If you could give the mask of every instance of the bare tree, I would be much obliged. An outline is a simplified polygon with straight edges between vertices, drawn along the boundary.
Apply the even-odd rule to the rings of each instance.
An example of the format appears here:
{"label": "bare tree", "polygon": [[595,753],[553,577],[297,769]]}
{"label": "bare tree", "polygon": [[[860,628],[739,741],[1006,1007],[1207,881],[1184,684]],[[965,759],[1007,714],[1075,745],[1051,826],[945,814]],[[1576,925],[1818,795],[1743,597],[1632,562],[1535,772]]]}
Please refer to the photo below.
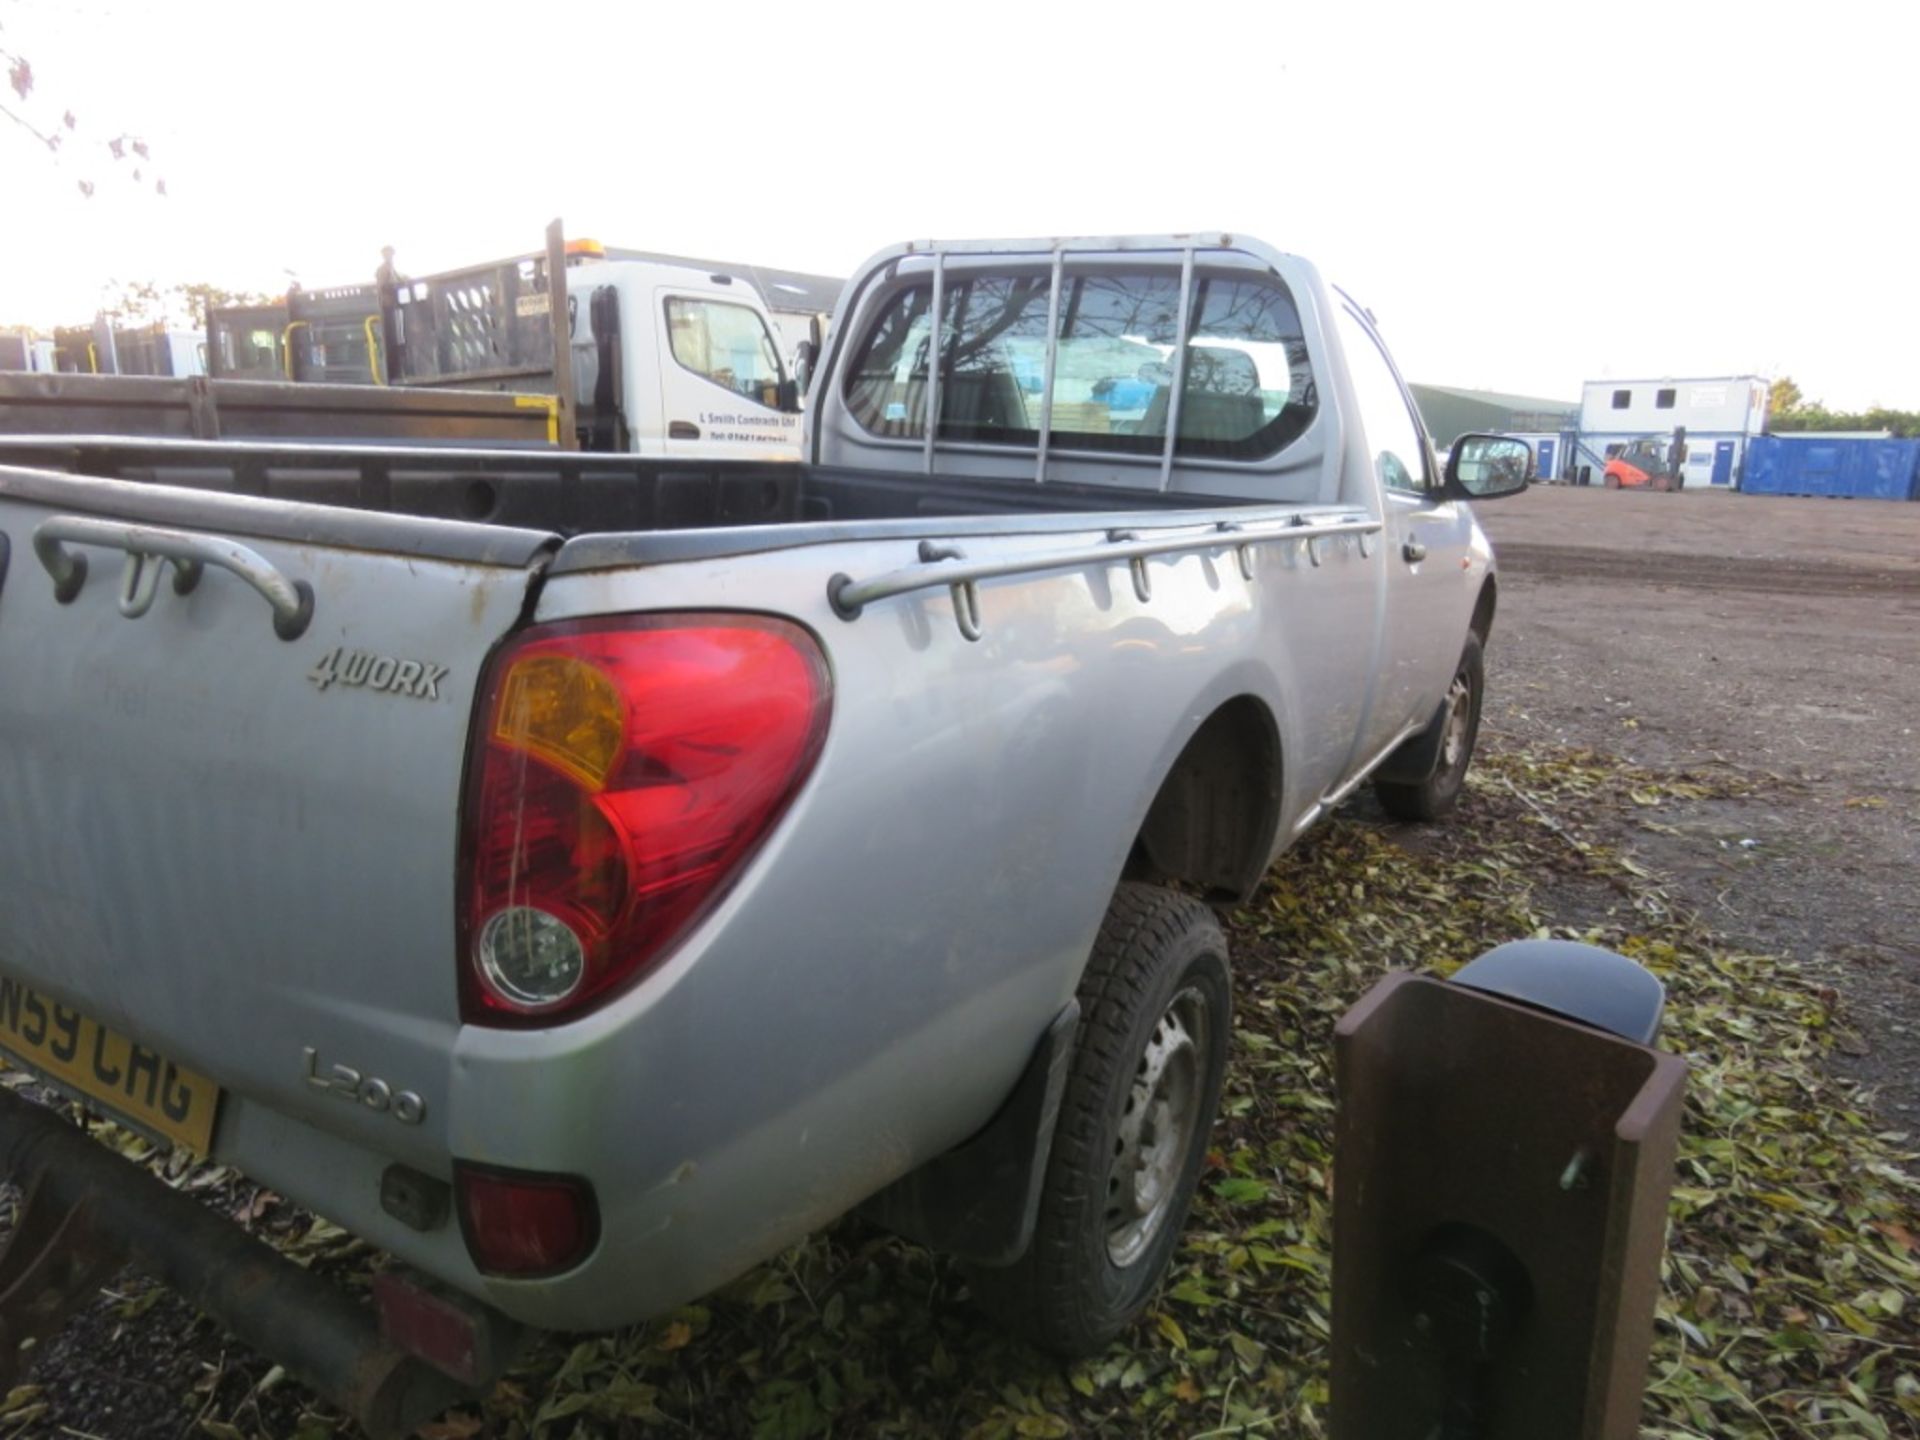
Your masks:
{"label": "bare tree", "polygon": [[[143,188],[150,183],[154,194],[163,198],[168,192],[164,178],[150,174],[153,159],[145,139],[125,131],[102,140],[88,137],[73,109],[62,107],[56,117],[36,119],[35,110],[44,108],[35,98],[40,86],[33,65],[27,57],[0,43],[0,64],[5,66],[13,101],[0,100],[0,114],[48,151],[58,164],[70,153],[88,157],[97,164],[103,149],[116,169],[125,170],[131,182]],[[91,173],[76,176],[77,188],[90,199],[98,186]]]}

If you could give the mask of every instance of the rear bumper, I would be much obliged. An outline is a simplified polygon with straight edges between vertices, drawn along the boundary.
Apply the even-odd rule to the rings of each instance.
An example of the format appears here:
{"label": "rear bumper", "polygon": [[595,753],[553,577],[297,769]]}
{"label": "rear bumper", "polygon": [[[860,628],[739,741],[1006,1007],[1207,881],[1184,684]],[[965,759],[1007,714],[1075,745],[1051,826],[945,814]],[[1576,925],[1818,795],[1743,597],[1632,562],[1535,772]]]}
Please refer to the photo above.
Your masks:
{"label": "rear bumper", "polygon": [[[558,1274],[524,1281],[487,1275],[476,1266],[453,1213],[425,1229],[411,1227],[381,1204],[381,1181],[395,1156],[228,1091],[216,1140],[215,1157],[413,1266],[531,1327],[577,1331],[607,1330],[646,1319],[710,1293],[810,1232],[826,1226],[939,1150],[881,1100],[926,1086],[930,1054],[953,1056],[949,1082],[982,1047],[959,1045],[947,1025],[902,1034],[895,1045],[814,1089],[789,1081],[785,1097],[745,1124],[719,1124],[701,1099],[721,1090],[726,1074],[748,1066],[749,1046],[726,1047],[709,1066],[691,1067],[679,1089],[650,1104],[640,1097],[661,1093],[625,1072],[633,1057],[662,1047],[641,1044],[589,1045],[564,1057],[532,1045],[520,1064],[455,1057],[457,1111],[442,1161],[409,1157],[408,1165],[451,1186],[455,1160],[530,1172],[577,1175],[591,1184],[599,1210],[599,1240],[580,1265]],[[981,1084],[968,1104],[974,1119],[951,1127],[946,1145],[965,1138],[1006,1099],[1040,1027],[1028,1024],[1010,1076]]]}
{"label": "rear bumper", "polygon": [[[1001,1108],[1031,1062],[1036,1043],[1070,1000],[1081,940],[1068,937],[1046,965],[1027,963],[985,984],[976,970],[904,965],[874,946],[874,971],[905,994],[870,985],[855,1006],[839,986],[821,987],[824,949],[780,948],[723,908],[707,937],[724,943],[690,946],[640,989],[575,1025],[528,1032],[462,1027],[446,1055],[448,1103],[422,1127],[403,1127],[363,1106],[338,1106],[342,1127],[324,1129],[229,1084],[214,1142],[215,1157],[431,1276],[532,1327],[581,1331],[606,1330],[661,1314],[718,1288],[979,1131]],[[421,1227],[382,1206],[382,1176],[397,1161],[451,1187],[456,1162],[584,1179],[598,1201],[598,1242],[579,1266],[555,1275],[519,1281],[480,1273],[452,1214]],[[751,976],[760,995],[787,989],[772,1002],[749,1004],[736,984],[710,995],[711,976],[731,968]],[[779,907],[785,916],[815,913],[797,902]],[[395,1152],[398,1137],[429,1141]],[[877,1045],[863,1030],[885,1030]]]}

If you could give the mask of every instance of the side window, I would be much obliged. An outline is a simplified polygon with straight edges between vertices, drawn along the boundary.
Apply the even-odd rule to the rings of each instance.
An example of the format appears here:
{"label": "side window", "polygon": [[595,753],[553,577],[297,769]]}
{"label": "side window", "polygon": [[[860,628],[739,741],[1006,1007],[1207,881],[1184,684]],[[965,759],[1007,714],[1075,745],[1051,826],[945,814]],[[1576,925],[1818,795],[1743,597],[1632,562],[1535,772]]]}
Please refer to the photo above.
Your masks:
{"label": "side window", "polygon": [[[1180,279],[1177,271],[1123,272],[1100,270],[1065,276],[1060,299],[1050,443],[1057,449],[1160,455],[1169,418],[1178,335]],[[1256,460],[1274,454],[1305,431],[1318,402],[1297,308],[1285,286],[1270,276],[1197,275],[1193,289],[1177,455]],[[943,290],[939,438],[1023,445],[1036,445],[1045,392],[1049,277],[1045,272],[957,274]],[[924,435],[931,294],[930,281],[920,280],[893,292],[853,351],[843,388],[848,410],[863,427],[877,435],[914,439]]]}
{"label": "side window", "polygon": [[895,291],[868,331],[848,364],[844,385],[845,402],[850,412],[870,433],[891,438],[908,438],[923,435],[931,297],[931,285],[919,285]]}
{"label": "side window", "polygon": [[665,302],[671,353],[681,366],[743,398],[771,407],[778,405],[778,387],[784,377],[776,348],[761,315],[745,305],[671,296]]}
{"label": "side window", "polygon": [[1337,321],[1361,412],[1360,418],[1379,478],[1384,486],[1395,491],[1419,493],[1426,489],[1424,450],[1411,406],[1378,342],[1345,306],[1337,306]]}

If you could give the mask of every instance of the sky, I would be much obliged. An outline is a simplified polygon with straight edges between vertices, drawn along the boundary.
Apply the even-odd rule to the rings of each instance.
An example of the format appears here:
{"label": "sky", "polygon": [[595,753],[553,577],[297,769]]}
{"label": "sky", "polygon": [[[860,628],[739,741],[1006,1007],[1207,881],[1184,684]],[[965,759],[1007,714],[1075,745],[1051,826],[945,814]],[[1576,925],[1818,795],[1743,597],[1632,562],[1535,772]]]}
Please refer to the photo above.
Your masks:
{"label": "sky", "polygon": [[[1785,373],[1832,408],[1920,408],[1920,204],[1912,190],[1920,126],[1912,95],[1920,5],[1829,0],[1819,6],[1610,0],[1606,4],[1132,3],[748,3],[513,6],[348,0],[0,0],[0,49],[31,60],[37,83],[26,103],[0,87],[0,105],[45,130],[70,109],[80,124],[58,156],[0,116],[0,323],[83,323],[109,280],[197,281],[268,291],[367,281],[387,243],[410,274],[538,250],[548,219],[604,243],[845,276],[880,247],[902,239],[1229,230],[1305,255],[1372,310],[1411,380],[1576,399],[1583,379]],[[145,138],[152,157],[137,185],[104,144],[122,132]]]}

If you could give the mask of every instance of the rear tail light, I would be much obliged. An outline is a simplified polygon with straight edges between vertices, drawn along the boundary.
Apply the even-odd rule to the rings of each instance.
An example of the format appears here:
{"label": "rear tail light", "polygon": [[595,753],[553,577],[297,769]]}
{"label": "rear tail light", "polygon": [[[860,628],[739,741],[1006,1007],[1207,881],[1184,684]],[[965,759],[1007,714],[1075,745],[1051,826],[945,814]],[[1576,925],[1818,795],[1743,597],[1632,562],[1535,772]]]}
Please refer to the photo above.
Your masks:
{"label": "rear tail light", "polygon": [[510,1278],[537,1278],[576,1268],[598,1241],[598,1209],[591,1186],[579,1177],[549,1175],[455,1162],[455,1187],[460,1225],[471,1258],[483,1273]]}
{"label": "rear tail light", "polygon": [[553,1024],[601,1004],[640,978],[724,894],[810,773],[824,738],[831,694],[826,664],[815,640],[798,626],[771,618],[713,614],[567,622],[530,629],[495,656],[482,694],[466,800],[460,920],[462,1014],[468,1022],[501,1026]]}

